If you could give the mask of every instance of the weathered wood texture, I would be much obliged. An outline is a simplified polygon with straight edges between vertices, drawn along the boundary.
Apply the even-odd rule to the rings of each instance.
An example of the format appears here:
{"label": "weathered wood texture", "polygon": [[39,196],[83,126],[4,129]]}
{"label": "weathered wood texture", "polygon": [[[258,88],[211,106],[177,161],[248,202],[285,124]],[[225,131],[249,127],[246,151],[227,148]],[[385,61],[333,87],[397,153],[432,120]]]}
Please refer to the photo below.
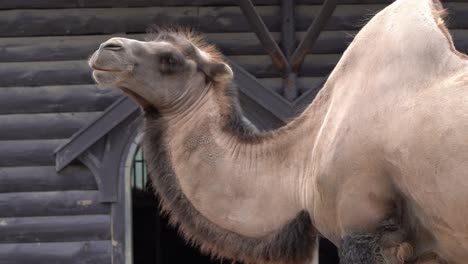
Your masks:
{"label": "weathered wood texture", "polygon": [[42,166],[34,167],[30,166],[26,167],[0,167],[0,193],[31,192],[44,192],[57,191],[80,190],[97,190],[96,180],[90,171],[86,167],[78,165],[73,166],[69,166],[59,173],[57,173],[54,166]]}
{"label": "weathered wood texture", "polygon": [[0,140],[48,139],[66,139],[72,136],[77,130],[86,125],[99,116],[101,112],[81,112],[79,113],[59,113],[37,114],[33,115],[29,114],[0,115],[0,123],[3,127],[0,131]]}
{"label": "weathered wood texture", "polygon": [[[0,20],[0,36],[25,36],[58,35],[102,34],[119,33],[130,33],[143,32],[148,25],[174,23],[192,26],[203,32],[250,32],[250,26],[238,6],[222,7],[156,7],[133,8],[93,9],[62,9],[40,10],[13,10],[3,11]],[[363,22],[363,17],[381,10],[385,5],[374,4],[370,5],[339,5],[327,25],[326,29],[359,29]],[[296,6],[296,29],[303,30],[307,29],[311,21],[318,13],[320,6],[310,5]],[[258,6],[257,10],[270,30],[280,31],[280,11],[278,6]],[[452,28],[466,28],[468,23],[465,18],[468,13],[468,3],[450,3],[446,5],[451,10],[456,10],[451,14]],[[26,23],[32,20],[36,23]]]}
{"label": "weathered wood texture", "polygon": [[[114,102],[119,97],[123,94],[117,89],[103,88],[99,88],[92,84],[85,85],[65,85],[43,86],[32,87],[31,86],[0,88],[0,114],[22,114],[43,113],[76,112],[98,112],[102,111]],[[54,79],[49,79],[51,84]]]}
{"label": "weathered wood texture", "polygon": [[33,243],[11,244],[0,244],[0,263],[9,264],[50,264],[54,263],[59,264],[88,264],[92,263],[107,264],[111,264],[111,241],[86,241],[84,242],[66,242],[44,243]]}
{"label": "weathered wood texture", "polygon": [[[173,0],[169,1],[165,0],[102,0],[98,1],[90,0],[50,0],[45,2],[40,0],[17,0],[15,1],[6,1],[0,3],[0,9],[18,9],[22,8],[26,9],[35,8],[41,9],[52,8],[68,8],[91,7],[130,7],[163,6],[226,6],[235,5],[235,1],[231,0]],[[394,0],[341,0],[340,2],[344,4],[389,4]],[[280,0],[253,0],[254,5],[280,5]],[[324,0],[295,0],[299,4],[322,4]],[[465,0],[450,0],[453,2],[460,2]]]}
{"label": "weathered wood texture", "polygon": [[[227,6],[234,5],[236,1],[230,0],[173,0],[169,1],[165,0],[102,0],[98,1],[92,0],[51,0],[47,1],[37,0],[17,0],[15,1],[8,1],[0,2],[0,9],[28,9],[33,8],[37,9],[58,8],[70,8],[93,7],[136,7],[159,6]],[[390,4],[395,0],[340,0],[340,3],[345,4]],[[254,5],[279,5],[281,1],[279,0],[253,0]],[[324,0],[296,0],[296,4],[311,5],[322,4]],[[463,2],[467,0],[449,0],[448,2]]]}
{"label": "weathered wood texture", "polygon": [[53,166],[55,163],[55,159],[53,154],[55,149],[67,141],[64,139],[53,139],[49,140],[8,140],[0,141],[0,167],[5,166]]}
{"label": "weathered wood texture", "polygon": [[[218,7],[186,7],[158,7],[101,9],[97,8],[36,10],[11,10],[3,11],[0,20],[0,36],[40,36],[94,34],[133,33],[144,32],[148,25],[174,23],[182,25],[189,25],[203,32],[251,32],[250,26],[238,6]],[[360,28],[365,21],[364,17],[369,16],[381,10],[386,5],[376,4],[366,5],[339,5],[327,24],[326,29],[339,30],[355,30]],[[296,30],[306,30],[320,9],[320,5],[298,5],[296,9]],[[455,28],[468,28],[468,22],[465,18],[468,14],[468,3],[446,3],[447,7],[451,13],[451,20],[450,27]],[[270,30],[279,32],[281,25],[279,6],[257,6],[257,10]],[[34,21],[33,25],[27,21]]]}
{"label": "weathered wood texture", "polygon": [[98,191],[57,191],[55,192],[37,192],[15,193],[4,193],[0,194],[0,217],[21,217],[44,216],[84,215],[101,214],[109,214],[109,205],[100,203],[98,199]]}
{"label": "weathered wood texture", "polygon": [[110,215],[88,215],[86,216],[64,216],[58,217],[54,216],[40,217],[18,217],[4,218],[0,220],[0,243],[11,243],[15,242],[24,243],[64,242],[102,240],[110,240]]}

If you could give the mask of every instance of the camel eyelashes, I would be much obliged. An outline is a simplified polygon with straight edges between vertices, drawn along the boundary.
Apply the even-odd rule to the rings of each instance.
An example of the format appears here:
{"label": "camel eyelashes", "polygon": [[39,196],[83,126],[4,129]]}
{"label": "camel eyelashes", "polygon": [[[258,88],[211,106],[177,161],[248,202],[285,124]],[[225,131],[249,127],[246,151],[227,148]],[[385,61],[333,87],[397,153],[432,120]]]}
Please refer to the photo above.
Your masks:
{"label": "camel eyelashes", "polygon": [[177,67],[182,65],[183,59],[183,58],[172,52],[164,52],[160,54],[159,54],[158,58],[160,66],[160,71],[163,73],[170,73],[176,70]]}

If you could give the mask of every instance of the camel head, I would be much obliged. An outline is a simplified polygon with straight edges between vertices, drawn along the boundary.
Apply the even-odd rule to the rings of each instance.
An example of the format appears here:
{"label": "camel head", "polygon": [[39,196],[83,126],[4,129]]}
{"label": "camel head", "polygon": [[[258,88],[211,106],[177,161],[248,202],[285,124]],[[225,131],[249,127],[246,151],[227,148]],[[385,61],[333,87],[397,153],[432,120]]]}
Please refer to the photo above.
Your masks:
{"label": "camel head", "polygon": [[160,30],[151,41],[141,41],[124,38],[112,38],[101,44],[99,48],[90,58],[89,64],[93,69],[93,77],[98,84],[107,85],[115,85],[120,88],[144,108],[150,106],[156,107],[161,110],[179,107],[183,102],[202,94],[204,88],[209,87],[209,83],[219,83],[231,80],[233,75],[232,70],[222,59],[222,55],[212,46],[207,44],[199,37],[187,30]]}

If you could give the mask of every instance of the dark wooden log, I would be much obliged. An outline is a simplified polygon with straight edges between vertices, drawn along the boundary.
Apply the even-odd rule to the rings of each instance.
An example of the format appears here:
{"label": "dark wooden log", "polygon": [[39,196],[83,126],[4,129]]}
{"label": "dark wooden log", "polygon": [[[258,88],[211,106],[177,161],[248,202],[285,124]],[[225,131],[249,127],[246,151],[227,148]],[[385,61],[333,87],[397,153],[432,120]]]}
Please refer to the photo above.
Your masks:
{"label": "dark wooden log", "polygon": [[[126,33],[144,33],[148,26],[154,24],[174,24],[191,26],[202,32],[248,32],[252,29],[238,6],[229,6],[227,7],[162,7],[95,9],[58,9],[36,10],[12,10],[2,11],[0,15],[0,36],[17,36],[72,35]],[[365,22],[365,18],[381,10],[386,5],[378,4],[370,4],[366,5],[339,5],[327,24],[326,29],[337,30],[358,30]],[[305,31],[319,11],[320,5],[297,5],[296,10],[296,30]],[[279,6],[258,6],[257,10],[271,32],[279,32],[281,25]],[[468,28],[466,17],[468,13],[468,3],[447,3],[450,12],[451,28]]]}
{"label": "dark wooden log", "polygon": [[91,70],[85,61],[62,61],[58,62],[42,62],[20,63],[0,63],[0,86],[34,86],[64,84],[92,84],[93,80],[91,74]]}
{"label": "dark wooden log", "polygon": [[451,32],[453,39],[455,45],[458,50],[463,53],[468,54],[468,30],[451,30]]}
{"label": "dark wooden log", "polygon": [[[309,56],[306,56],[304,63],[304,68],[300,72],[300,76],[318,77],[326,75],[331,72],[341,56],[341,54],[313,54]],[[264,56],[233,56],[232,59],[234,60],[238,60],[239,64],[240,65],[259,78],[281,76],[272,66],[267,63],[267,58]],[[251,57],[258,61],[254,64],[249,57]]]}
{"label": "dark wooden log", "polygon": [[[386,6],[381,4],[343,5],[341,1],[334,12],[326,25],[325,30],[358,30],[375,14]],[[448,18],[449,21],[448,26],[452,29],[468,29],[468,20],[465,18],[468,17],[468,3],[461,1],[457,3],[456,2],[446,3],[444,5],[448,10],[449,15]],[[296,30],[303,31],[307,29],[307,28],[316,16],[318,11],[316,6],[296,6],[296,23],[297,25]]]}
{"label": "dark wooden log", "polygon": [[[368,4],[366,5],[338,5],[326,23],[324,30],[358,30],[365,25],[369,18],[374,14],[383,9],[387,5],[375,4]],[[296,30],[302,31],[306,31],[310,26],[318,15],[320,11],[319,6],[308,5],[304,6],[298,5],[300,6],[296,6]]]}
{"label": "dark wooden log", "polygon": [[[311,53],[314,54],[329,54],[342,53],[348,46],[352,41],[354,37],[357,33],[357,31],[322,31],[319,37],[312,48]],[[304,38],[305,32],[297,33],[299,41]]]}
{"label": "dark wooden log", "polygon": [[443,4],[446,9],[447,9],[448,13],[447,22],[448,20],[447,26],[452,29],[468,29],[468,2],[464,1],[461,3],[445,3]]}
{"label": "dark wooden log", "polygon": [[0,194],[0,217],[21,217],[44,216],[82,215],[97,214],[109,214],[109,205],[98,202],[98,191],[60,191],[58,192],[36,192],[14,193],[4,193]]}
{"label": "dark wooden log", "polygon": [[[117,88],[99,88],[94,85],[62,85],[60,86],[17,87],[0,88],[0,114],[20,114],[43,113],[72,112],[84,112],[103,111],[123,94]],[[53,78],[48,81],[53,83]]]}
{"label": "dark wooden log", "polygon": [[54,151],[55,149],[66,142],[68,140],[59,140],[56,139],[52,140],[18,140],[0,141],[0,167],[5,166],[51,166],[55,164]]}
{"label": "dark wooden log", "polygon": [[85,241],[110,240],[110,215],[87,215],[85,216],[59,216],[37,217],[4,218],[0,220],[0,243],[25,243],[64,242]]}
{"label": "dark wooden log", "polygon": [[85,112],[81,113],[61,113],[39,114],[24,114],[0,115],[0,124],[2,124],[2,128],[0,131],[0,140],[13,140],[36,139],[66,139],[73,135],[78,130],[88,124],[99,116],[102,112]]}
{"label": "dark wooden log", "polygon": [[[324,79],[321,77],[300,77],[302,78],[297,78],[297,87],[299,91],[299,95],[307,91],[313,87],[315,87],[316,82]],[[257,79],[263,86],[272,90],[279,94],[281,93],[283,84],[283,80],[280,78],[257,78]]]}
{"label": "dark wooden log", "polygon": [[273,91],[261,85],[256,78],[247,72],[239,66],[233,61],[229,61],[229,63],[234,72],[234,79],[238,86],[239,91],[251,98],[255,100],[259,105],[273,114],[275,117],[284,122],[286,120],[290,117],[290,105],[288,101]]}
{"label": "dark wooden log", "polygon": [[313,54],[311,55],[307,55],[303,64],[299,72],[299,77],[321,77],[327,75],[332,71],[342,55],[330,54]]}
{"label": "dark wooden log", "polygon": [[[230,59],[238,64],[250,73],[259,78],[277,77],[282,76],[273,66],[269,60],[269,56],[231,56]],[[339,59],[340,55],[330,54],[318,54],[311,56],[307,56],[303,66],[299,72],[300,76],[308,76],[310,77],[323,76],[327,74],[332,70]]]}
{"label": "dark wooden log", "polygon": [[[0,2],[0,9],[17,9],[22,8],[27,9],[36,8],[40,9],[49,8],[69,8],[92,7],[136,7],[159,6],[224,6],[235,5],[234,0],[173,0],[169,1],[165,0],[102,0],[98,1],[90,0],[60,0],[46,1],[46,2],[38,0],[21,0],[13,2]],[[280,0],[253,0],[254,5],[271,5],[278,4]],[[302,2],[318,3],[321,0],[302,0]],[[344,0],[349,1],[351,0]]]}
{"label": "dark wooden log", "polygon": [[[102,0],[98,1],[92,0],[55,0],[51,1],[31,0],[17,0],[15,1],[4,1],[0,2],[0,9],[28,9],[35,8],[39,9],[50,8],[69,8],[92,7],[136,7],[159,6],[226,6],[233,5],[234,1],[232,0],[173,0],[169,1],[165,0]],[[340,0],[340,3],[345,4],[390,4],[395,0]],[[254,5],[280,5],[280,0],[253,0]],[[324,0],[295,0],[299,4],[322,4]],[[467,0],[450,0],[445,2],[463,2]]]}
{"label": "dark wooden log", "polygon": [[54,166],[28,167],[0,167],[0,193],[23,192],[43,192],[56,191],[79,190],[96,190],[97,187],[95,179],[90,170],[84,166],[76,165],[70,165],[59,173],[57,173]]}
{"label": "dark wooden log", "polygon": [[85,242],[66,242],[44,243],[3,244],[0,244],[0,263],[11,264],[24,264],[28,263],[41,264],[49,264],[53,263],[62,264],[88,264],[92,263],[107,264],[112,264],[111,251],[111,241],[87,241]]}
{"label": "dark wooden log", "polygon": [[319,89],[321,87],[320,84],[323,84],[325,80],[326,82],[326,77],[301,77],[303,78],[298,78],[298,85],[300,93],[300,95],[302,95],[307,92],[313,89],[316,89],[319,85]]}
{"label": "dark wooden log", "polygon": [[239,94],[239,99],[243,112],[244,116],[249,120],[260,130],[269,130],[277,128],[282,126],[286,124],[276,117],[269,111],[261,106],[256,102],[241,92]]}
{"label": "dark wooden log", "polygon": [[[193,26],[203,32],[243,32],[250,31],[251,27],[238,7],[148,7],[146,8],[125,8],[103,9],[64,9],[42,10],[14,10],[2,11],[0,18],[0,36],[72,35],[89,34],[132,33],[144,32],[148,25],[174,23]],[[256,8],[271,31],[279,31],[280,23],[277,18],[279,14],[279,6],[262,6]],[[302,6],[297,10],[307,9],[297,14],[304,16],[297,21],[310,23],[310,19],[317,15],[318,10],[317,6]],[[362,5],[360,9],[353,7],[349,16],[340,19],[339,24],[355,28],[356,17],[350,17],[360,10],[359,14],[363,15]],[[352,21],[353,26],[342,22]],[[34,20],[34,25],[27,22]],[[307,27],[303,23],[302,28]]]}

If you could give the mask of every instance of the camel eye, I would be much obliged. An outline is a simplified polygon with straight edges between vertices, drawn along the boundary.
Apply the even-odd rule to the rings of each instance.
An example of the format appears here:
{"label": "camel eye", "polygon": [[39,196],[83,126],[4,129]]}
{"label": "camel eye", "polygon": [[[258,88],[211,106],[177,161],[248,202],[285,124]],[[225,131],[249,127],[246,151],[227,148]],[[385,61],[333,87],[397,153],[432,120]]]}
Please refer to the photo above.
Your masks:
{"label": "camel eye", "polygon": [[165,73],[169,73],[174,72],[177,68],[179,66],[183,63],[181,58],[175,54],[171,52],[164,52],[166,53],[161,53],[159,56],[159,60],[160,68],[161,72]]}

